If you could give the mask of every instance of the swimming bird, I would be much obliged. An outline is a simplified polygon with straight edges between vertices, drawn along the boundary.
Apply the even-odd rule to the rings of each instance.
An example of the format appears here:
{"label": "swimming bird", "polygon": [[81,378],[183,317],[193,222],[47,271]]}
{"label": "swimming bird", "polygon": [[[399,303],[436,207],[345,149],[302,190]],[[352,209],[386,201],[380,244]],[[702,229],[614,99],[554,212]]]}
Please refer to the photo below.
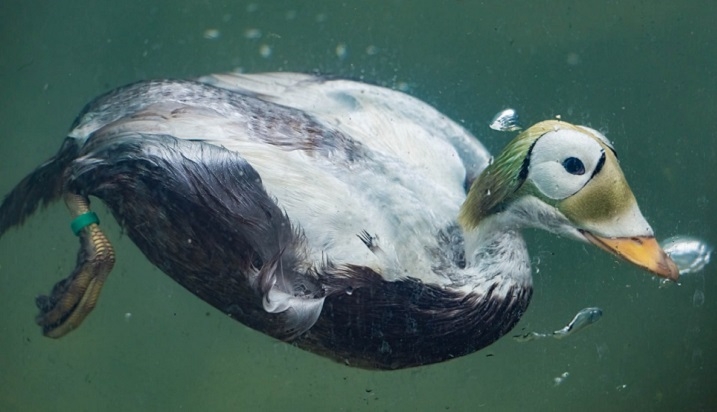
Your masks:
{"label": "swimming bird", "polygon": [[36,320],[47,337],[60,337],[77,328],[94,307],[115,260],[114,251],[90,205],[90,196],[103,201],[123,230],[151,262],[193,294],[248,327],[345,364],[370,369],[396,369],[435,363],[476,352],[511,331],[526,309],[532,294],[531,264],[520,229],[535,227],[597,246],[660,276],[676,280],[678,269],[659,246],[620,169],[614,147],[606,137],[594,129],[557,120],[542,121],[520,133],[494,160],[474,136],[427,104],[401,92],[359,82],[292,73],[249,74],[229,73],[188,80],[143,81],[113,90],[89,103],[76,119],[57,154],[28,175],[5,198],[0,209],[0,235],[21,223],[41,206],[63,198],[72,215],[71,228],[81,241],[75,269],[46,295],[35,299],[40,312]]}

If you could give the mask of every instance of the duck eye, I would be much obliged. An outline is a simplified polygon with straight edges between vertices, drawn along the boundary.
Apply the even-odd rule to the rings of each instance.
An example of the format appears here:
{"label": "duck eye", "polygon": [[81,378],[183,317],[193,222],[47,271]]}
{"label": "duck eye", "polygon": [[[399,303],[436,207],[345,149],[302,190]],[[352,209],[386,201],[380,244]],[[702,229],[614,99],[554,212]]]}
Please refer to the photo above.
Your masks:
{"label": "duck eye", "polygon": [[562,165],[568,173],[575,175],[583,175],[585,172],[584,164],[581,160],[575,157],[567,157],[562,163]]}

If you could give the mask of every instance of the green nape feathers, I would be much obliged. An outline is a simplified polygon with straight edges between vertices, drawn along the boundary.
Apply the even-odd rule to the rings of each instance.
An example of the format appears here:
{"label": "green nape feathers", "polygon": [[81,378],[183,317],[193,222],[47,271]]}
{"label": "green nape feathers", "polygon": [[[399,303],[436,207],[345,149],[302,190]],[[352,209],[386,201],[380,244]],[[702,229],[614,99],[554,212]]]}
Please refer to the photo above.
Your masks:
{"label": "green nape feathers", "polygon": [[500,154],[483,172],[472,184],[458,218],[459,223],[466,229],[474,229],[485,217],[502,211],[509,203],[520,195],[521,189],[526,179],[528,171],[530,149],[540,136],[550,131],[560,129],[570,129],[579,130],[575,125],[555,120],[548,120],[536,124],[521,133],[510,142]]}

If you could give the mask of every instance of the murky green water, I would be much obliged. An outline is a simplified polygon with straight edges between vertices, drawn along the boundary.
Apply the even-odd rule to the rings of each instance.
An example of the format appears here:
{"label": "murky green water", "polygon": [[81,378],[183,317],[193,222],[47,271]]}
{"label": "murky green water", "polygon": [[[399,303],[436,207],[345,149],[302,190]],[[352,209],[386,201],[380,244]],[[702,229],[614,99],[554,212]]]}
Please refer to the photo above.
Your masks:
{"label": "murky green water", "polygon": [[[110,1],[47,2],[34,0],[0,2],[0,123],[4,130],[0,145],[0,194],[6,194],[18,180],[55,151],[76,114],[89,99],[110,88],[141,79],[157,77],[189,77],[241,68],[246,71],[319,71],[402,88],[432,104],[473,131],[495,153],[509,138],[486,128],[492,114],[507,105],[517,108],[527,124],[555,115],[605,131],[617,147],[624,170],[643,211],[660,238],[687,233],[717,244],[715,213],[717,170],[716,116],[717,76],[717,2],[609,1],[591,3],[533,1],[486,4],[470,1],[274,1],[270,2]],[[682,285],[661,289],[648,275],[597,250],[541,233],[527,233],[535,267],[535,292],[531,307],[516,330],[552,330],[563,325],[582,307],[599,306],[606,312],[601,322],[568,339],[518,343],[506,338],[479,353],[442,364],[386,374],[350,369],[262,336],[228,319],[175,284],[149,264],[109,218],[103,225],[117,248],[118,261],[97,308],[80,329],[59,341],[43,338],[33,321],[36,310],[32,300],[73,268],[77,245],[63,207],[55,204],[0,240],[0,411],[197,410],[598,410],[714,410],[717,406],[717,354],[717,266],[714,262],[699,276],[684,277]],[[566,371],[571,375],[556,387],[553,379]],[[704,294],[704,303],[693,299],[697,290]]]}

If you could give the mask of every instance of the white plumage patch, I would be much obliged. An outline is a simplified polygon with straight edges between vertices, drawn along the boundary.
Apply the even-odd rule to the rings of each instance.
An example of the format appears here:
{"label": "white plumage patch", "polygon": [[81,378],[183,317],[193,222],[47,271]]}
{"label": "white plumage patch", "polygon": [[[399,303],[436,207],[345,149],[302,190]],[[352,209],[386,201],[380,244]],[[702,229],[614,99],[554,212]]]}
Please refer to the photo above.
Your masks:
{"label": "white plumage patch", "polygon": [[[473,136],[428,105],[410,96],[383,88],[344,80],[320,80],[311,76],[291,74],[244,75],[228,74],[205,77],[200,80],[212,85],[256,96],[266,101],[301,110],[319,123],[322,130],[334,130],[358,143],[361,153],[356,153],[357,161],[348,161],[343,153],[321,157],[311,150],[289,149],[252,138],[242,125],[243,119],[224,115],[222,122],[213,122],[213,134],[192,133],[209,122],[192,109],[173,114],[171,134],[179,138],[202,140],[239,153],[258,171],[267,190],[296,226],[303,230],[309,243],[309,259],[318,264],[328,258],[337,263],[348,263],[370,267],[389,280],[410,276],[420,278],[426,282],[445,284],[451,281],[427,269],[436,265],[437,233],[454,222],[465,195],[464,184],[467,176],[475,177],[486,166],[490,155]],[[372,252],[357,236],[364,231],[380,239],[381,254]],[[254,131],[268,136],[276,131]]]}
{"label": "white plumage patch", "polygon": [[[574,130],[562,129],[555,131],[549,132],[539,138],[536,142],[531,153],[528,177],[543,194],[552,199],[557,200],[564,199],[576,193],[590,180],[603,152],[602,147],[594,139]],[[569,173],[564,164],[568,159],[575,159],[583,165],[584,170],[578,174]]]}

